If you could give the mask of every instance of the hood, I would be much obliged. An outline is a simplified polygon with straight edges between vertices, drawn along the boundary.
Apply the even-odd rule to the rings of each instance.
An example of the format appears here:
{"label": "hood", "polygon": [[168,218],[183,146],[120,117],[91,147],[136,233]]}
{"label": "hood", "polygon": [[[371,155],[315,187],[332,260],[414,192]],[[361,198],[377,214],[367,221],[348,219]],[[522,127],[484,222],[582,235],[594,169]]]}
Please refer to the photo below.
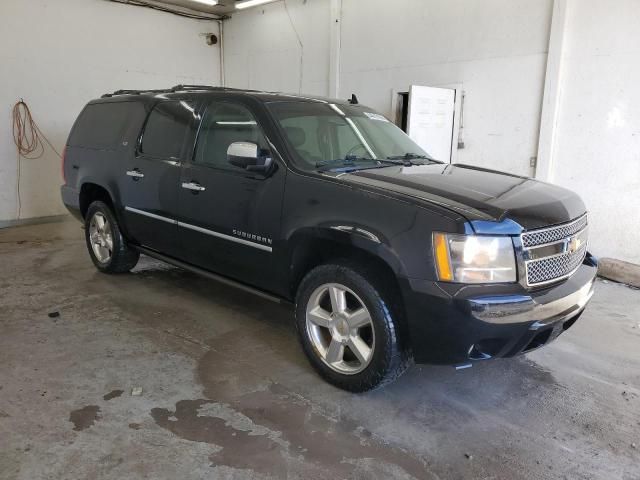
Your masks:
{"label": "hood", "polygon": [[574,193],[569,190],[544,182],[496,171],[460,164],[432,164],[406,167],[398,166],[357,171],[339,177],[347,182],[382,189],[445,207],[460,214],[470,221],[476,230],[486,222],[516,222],[524,231],[569,221],[583,214],[586,210],[582,200]]}

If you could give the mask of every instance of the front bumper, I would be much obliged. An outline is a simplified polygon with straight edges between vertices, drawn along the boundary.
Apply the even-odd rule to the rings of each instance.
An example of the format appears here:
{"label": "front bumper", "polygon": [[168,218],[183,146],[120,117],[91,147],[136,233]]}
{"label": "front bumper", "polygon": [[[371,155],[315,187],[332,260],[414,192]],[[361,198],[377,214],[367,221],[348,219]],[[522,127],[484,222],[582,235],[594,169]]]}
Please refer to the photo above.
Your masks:
{"label": "front bumper", "polygon": [[405,303],[410,341],[416,363],[456,364],[496,357],[509,357],[532,350],[550,342],[575,323],[593,294],[597,265],[595,258],[588,254],[583,263],[571,277],[553,286],[534,291],[527,291],[516,285],[507,288],[498,286],[466,286],[451,292],[451,286],[433,282],[409,279],[404,280]]}

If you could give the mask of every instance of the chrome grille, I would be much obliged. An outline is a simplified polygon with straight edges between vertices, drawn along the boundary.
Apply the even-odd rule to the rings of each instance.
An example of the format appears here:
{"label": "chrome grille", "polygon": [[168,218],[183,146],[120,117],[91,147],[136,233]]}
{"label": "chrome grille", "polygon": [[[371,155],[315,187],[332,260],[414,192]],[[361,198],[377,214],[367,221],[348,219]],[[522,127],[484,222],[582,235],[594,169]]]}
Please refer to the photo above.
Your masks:
{"label": "chrome grille", "polygon": [[524,248],[526,281],[528,286],[535,286],[553,282],[567,277],[574,273],[583,261],[587,252],[587,227],[588,223],[586,214],[579,218],[564,224],[523,233],[521,237]]}
{"label": "chrome grille", "polygon": [[555,242],[560,240],[564,240],[581,231],[586,227],[588,223],[586,213],[584,215],[575,220],[568,223],[552,227],[526,232],[522,234],[522,241],[525,248],[533,246],[541,245]]}
{"label": "chrome grille", "polygon": [[527,276],[527,281],[529,285],[541,284],[568,276],[578,268],[586,255],[587,245],[585,244],[573,253],[569,252],[552,257],[531,261],[526,264]]}

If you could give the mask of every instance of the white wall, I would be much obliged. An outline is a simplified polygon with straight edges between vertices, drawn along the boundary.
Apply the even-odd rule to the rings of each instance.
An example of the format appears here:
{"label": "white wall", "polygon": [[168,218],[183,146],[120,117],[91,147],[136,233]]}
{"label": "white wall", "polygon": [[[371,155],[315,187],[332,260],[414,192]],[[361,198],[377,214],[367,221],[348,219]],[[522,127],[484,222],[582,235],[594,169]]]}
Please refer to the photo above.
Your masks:
{"label": "white wall", "polygon": [[[330,14],[328,0],[287,0],[285,9],[285,2],[278,2],[247,10],[237,14],[224,24],[224,45],[226,86],[293,93],[303,93],[326,96],[328,87],[329,32]],[[303,52],[302,63],[300,58]]]}
{"label": "white wall", "polygon": [[640,264],[640,4],[638,0],[568,0],[566,11],[566,21],[561,61],[561,70],[556,129],[552,149],[553,164],[548,179],[573,190],[580,194],[587,204],[590,214],[590,235],[591,249],[598,255],[616,258]]}
{"label": "white wall", "polygon": [[[434,86],[456,85],[466,91],[464,130],[465,149],[458,152],[458,161],[529,175],[529,159],[537,154],[538,133],[552,5],[552,0],[487,0],[480,2],[464,0],[342,0],[339,93],[344,99],[356,92],[360,101],[390,116],[392,90],[407,91],[411,84]],[[298,93],[300,50],[283,2],[277,3],[235,14],[225,25],[225,62],[227,85]],[[304,44],[303,79],[303,94],[329,95],[329,50],[331,25],[337,19],[330,17],[330,0],[287,0],[289,11]]]}
{"label": "white wall", "polygon": [[[17,155],[11,132],[11,108],[21,97],[28,103],[36,120],[47,137],[61,151],[74,120],[86,102],[107,92],[122,88],[164,88],[180,83],[219,84],[219,48],[207,45],[199,33],[212,32],[218,34],[217,22],[192,20],[165,13],[98,0],[1,0],[0,8],[0,220],[17,219]],[[65,212],[60,200],[59,187],[61,183],[60,160],[48,150],[43,158],[36,160],[22,160],[21,189],[21,218],[60,214]]]}
{"label": "white wall", "polygon": [[464,135],[465,149],[458,151],[457,161],[528,175],[530,157],[536,156],[538,132],[552,2],[524,0],[485,0],[481,2],[462,0],[343,0],[341,77],[340,88],[343,96],[355,91],[361,101],[391,116],[390,105],[391,89],[406,91],[410,84],[433,86],[459,85],[466,93],[464,109]]}

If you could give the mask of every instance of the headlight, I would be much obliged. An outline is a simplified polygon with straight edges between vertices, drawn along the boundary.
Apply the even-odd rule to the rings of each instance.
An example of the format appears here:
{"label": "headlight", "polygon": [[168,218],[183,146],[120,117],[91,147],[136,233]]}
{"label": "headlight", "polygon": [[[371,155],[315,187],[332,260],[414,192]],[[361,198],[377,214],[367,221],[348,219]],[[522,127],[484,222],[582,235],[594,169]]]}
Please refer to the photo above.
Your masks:
{"label": "headlight", "polygon": [[435,233],[433,237],[435,261],[439,281],[466,283],[485,283],[516,282],[516,267],[513,243],[510,237],[497,237]]}

